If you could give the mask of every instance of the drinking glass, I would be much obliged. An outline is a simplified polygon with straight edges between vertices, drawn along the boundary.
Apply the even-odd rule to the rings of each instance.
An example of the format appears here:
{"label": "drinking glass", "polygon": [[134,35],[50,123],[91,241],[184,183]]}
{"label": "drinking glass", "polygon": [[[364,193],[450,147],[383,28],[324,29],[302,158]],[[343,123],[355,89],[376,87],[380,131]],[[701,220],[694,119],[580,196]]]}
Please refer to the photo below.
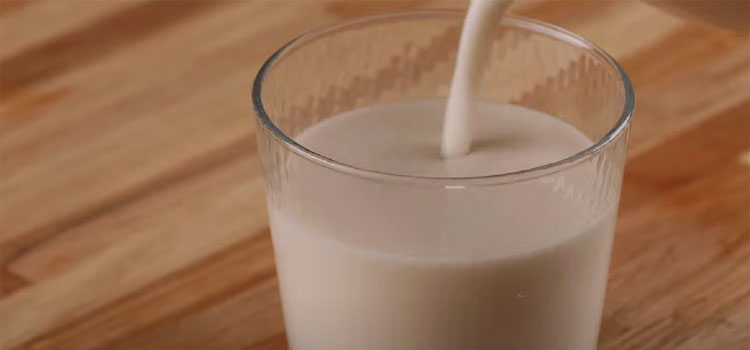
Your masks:
{"label": "drinking glass", "polygon": [[[611,56],[580,36],[539,21],[507,16],[497,26],[481,91],[481,100],[516,105],[549,114],[573,126],[592,140],[591,146],[551,163],[506,173],[464,177],[415,176],[361,168],[315,152],[296,140],[301,132],[338,114],[370,106],[407,100],[445,97],[449,91],[463,19],[463,11],[422,11],[364,18],[306,33],[282,47],[263,65],[254,83],[252,97],[257,117],[257,135],[266,184],[268,209],[288,340],[291,350],[465,350],[484,349],[569,350],[595,349],[619,201],[629,125],[634,106],[634,93],[627,75]],[[503,250],[509,239],[526,242],[512,253]],[[429,212],[421,204],[430,202]]]}

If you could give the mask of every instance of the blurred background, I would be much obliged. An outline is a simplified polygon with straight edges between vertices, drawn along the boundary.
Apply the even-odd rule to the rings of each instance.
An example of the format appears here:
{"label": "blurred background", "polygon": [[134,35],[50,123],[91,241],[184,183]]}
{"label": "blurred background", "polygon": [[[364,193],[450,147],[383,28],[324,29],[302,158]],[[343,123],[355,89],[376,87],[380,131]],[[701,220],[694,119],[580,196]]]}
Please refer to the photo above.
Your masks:
{"label": "blurred background", "polygon": [[[134,0],[0,0],[0,349],[141,349],[286,349],[255,137],[255,119],[250,100],[251,81],[264,60],[285,42],[316,27],[366,15],[424,8],[465,9],[469,1],[419,0],[410,1]],[[634,81],[637,102],[599,349],[660,349],[741,350],[750,347],[750,35],[680,18],[639,1],[548,1],[518,1],[509,12],[553,23],[591,39],[617,58]]]}

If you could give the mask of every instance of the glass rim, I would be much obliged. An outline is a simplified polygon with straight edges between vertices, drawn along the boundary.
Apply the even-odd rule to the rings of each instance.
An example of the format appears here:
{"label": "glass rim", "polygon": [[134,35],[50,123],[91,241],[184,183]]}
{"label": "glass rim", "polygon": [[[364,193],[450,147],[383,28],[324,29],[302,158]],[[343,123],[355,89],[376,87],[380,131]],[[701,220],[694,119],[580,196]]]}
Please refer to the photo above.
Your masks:
{"label": "glass rim", "polygon": [[549,175],[565,170],[589,159],[604,151],[625,133],[631,120],[635,104],[635,95],[631,81],[621,65],[610,55],[598,46],[579,35],[552,24],[519,16],[507,15],[502,18],[498,25],[514,27],[550,36],[567,44],[588,49],[608,63],[619,75],[624,94],[624,103],[619,117],[612,127],[600,138],[588,147],[562,159],[525,169],[488,175],[451,177],[410,175],[367,169],[341,162],[306,148],[284,133],[269,117],[262,102],[263,82],[276,63],[298,45],[314,40],[320,36],[356,26],[403,18],[463,18],[466,12],[458,10],[418,10],[363,17],[315,29],[302,34],[288,42],[272,54],[261,67],[254,80],[251,94],[254,108],[261,125],[281,145],[295,154],[316,164],[338,172],[382,182],[386,182],[444,186],[446,188],[459,188],[479,186],[491,186],[530,180]]}

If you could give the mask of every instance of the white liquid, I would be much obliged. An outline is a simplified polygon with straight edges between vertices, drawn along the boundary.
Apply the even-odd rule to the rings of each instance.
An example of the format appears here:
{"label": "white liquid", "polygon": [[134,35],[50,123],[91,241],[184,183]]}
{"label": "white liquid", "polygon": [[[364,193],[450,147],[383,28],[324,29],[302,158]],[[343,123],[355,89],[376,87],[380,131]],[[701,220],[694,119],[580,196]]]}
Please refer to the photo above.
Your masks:
{"label": "white liquid", "polygon": [[482,72],[486,64],[495,32],[500,19],[507,8],[511,4],[511,0],[472,0],[463,27],[448,104],[445,114],[442,145],[441,150],[444,158],[453,158],[463,156],[469,153],[474,135],[473,121],[482,79]]}
{"label": "white liquid", "polygon": [[[590,350],[595,348],[609,260],[615,208],[594,209],[593,168],[583,165],[556,177],[503,186],[451,190],[438,187],[387,184],[342,174],[295,157],[289,159],[284,206],[268,205],[288,337],[292,350]],[[477,104],[475,146],[467,157],[445,160],[438,154],[445,99],[431,99],[376,106],[335,116],[303,132],[296,140],[311,150],[345,163],[369,170],[428,176],[469,176],[519,170],[559,160],[592,144],[589,139],[572,127],[552,117],[519,107],[484,103]]]}

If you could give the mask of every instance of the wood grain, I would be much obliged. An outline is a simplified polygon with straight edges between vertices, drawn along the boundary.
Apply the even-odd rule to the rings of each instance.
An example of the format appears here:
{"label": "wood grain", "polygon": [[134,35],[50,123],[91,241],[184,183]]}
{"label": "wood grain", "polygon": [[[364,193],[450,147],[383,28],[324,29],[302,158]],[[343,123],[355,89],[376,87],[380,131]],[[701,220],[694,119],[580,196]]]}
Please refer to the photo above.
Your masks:
{"label": "wood grain", "polygon": [[[417,8],[465,8],[466,1],[159,1],[0,0],[0,349],[140,349],[286,349],[255,139],[254,118],[249,100],[250,81],[264,59],[286,41],[305,30],[359,16]],[[616,56],[632,77],[638,97],[599,349],[740,350],[750,348],[750,83],[750,37],[675,18],[636,1],[520,1],[511,12],[552,22],[588,37]]]}
{"label": "wood grain", "polygon": [[14,292],[26,286],[29,282],[23,278],[17,275],[10,271],[6,268],[2,268],[0,271],[0,298],[9,295]]}
{"label": "wood grain", "polygon": [[[721,113],[631,160],[627,168],[618,231],[613,256],[602,335],[602,348],[740,349],[739,345],[749,340],[750,315],[747,308],[750,291],[746,282],[750,279],[750,209],[750,178],[747,167],[739,162],[737,156],[749,148],[748,131],[750,127],[750,100],[741,105]],[[720,327],[724,337],[713,338],[713,327]],[[665,164],[665,159],[683,159],[683,161]]]}

